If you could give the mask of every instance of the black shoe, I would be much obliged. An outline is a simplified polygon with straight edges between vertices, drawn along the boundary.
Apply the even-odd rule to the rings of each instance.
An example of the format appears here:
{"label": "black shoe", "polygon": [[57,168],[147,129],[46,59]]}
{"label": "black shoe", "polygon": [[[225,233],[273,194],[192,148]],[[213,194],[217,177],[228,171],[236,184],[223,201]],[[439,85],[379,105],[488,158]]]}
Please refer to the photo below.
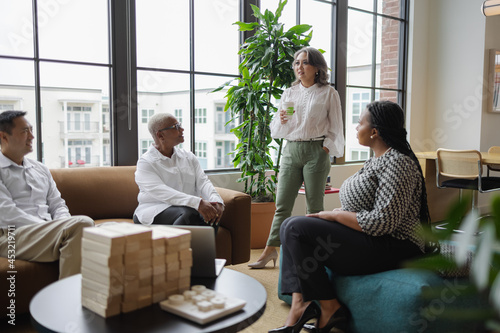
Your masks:
{"label": "black shoe", "polygon": [[279,328],[273,329],[268,331],[268,333],[299,333],[306,322],[310,320],[315,318],[319,318],[321,312],[319,306],[315,302],[311,302],[307,307],[302,315],[296,323],[292,326],[283,326]]}
{"label": "black shoe", "polygon": [[330,317],[330,318],[326,325],[322,328],[316,328],[315,333],[329,333],[334,327],[336,330],[336,332],[348,332],[348,320],[350,316],[349,310],[343,305]]}

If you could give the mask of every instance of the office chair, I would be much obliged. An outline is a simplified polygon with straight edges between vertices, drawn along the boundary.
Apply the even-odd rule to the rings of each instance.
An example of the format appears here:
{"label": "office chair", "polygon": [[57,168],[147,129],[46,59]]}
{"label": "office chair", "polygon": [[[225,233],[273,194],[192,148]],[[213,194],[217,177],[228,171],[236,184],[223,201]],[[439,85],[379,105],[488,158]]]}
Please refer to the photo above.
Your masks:
{"label": "office chair", "polygon": [[[495,171],[500,172],[500,164],[487,164],[487,174],[488,178],[490,175],[490,171]],[[500,154],[500,146],[493,146],[489,148],[488,153],[492,154]]]}
{"label": "office chair", "polygon": [[[500,190],[500,177],[482,177],[482,161],[481,153],[476,150],[451,150],[439,148],[437,152],[436,167],[437,171],[436,178],[437,188],[456,188],[460,190],[459,194],[461,200],[463,190],[473,190],[472,203],[472,209],[477,211],[477,193],[485,193]],[[444,223],[435,227],[438,229],[444,229]],[[446,180],[442,179],[446,176]]]}

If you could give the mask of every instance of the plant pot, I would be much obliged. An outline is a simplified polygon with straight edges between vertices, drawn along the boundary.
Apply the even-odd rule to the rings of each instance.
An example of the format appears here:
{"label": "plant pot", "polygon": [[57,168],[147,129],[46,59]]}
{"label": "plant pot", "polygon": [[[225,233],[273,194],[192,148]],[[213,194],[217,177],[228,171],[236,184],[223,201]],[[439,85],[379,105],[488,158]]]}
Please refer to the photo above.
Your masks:
{"label": "plant pot", "polygon": [[253,203],[252,201],[251,208],[251,249],[260,249],[265,247],[269,234],[271,226],[275,211],[275,202],[263,202]]}

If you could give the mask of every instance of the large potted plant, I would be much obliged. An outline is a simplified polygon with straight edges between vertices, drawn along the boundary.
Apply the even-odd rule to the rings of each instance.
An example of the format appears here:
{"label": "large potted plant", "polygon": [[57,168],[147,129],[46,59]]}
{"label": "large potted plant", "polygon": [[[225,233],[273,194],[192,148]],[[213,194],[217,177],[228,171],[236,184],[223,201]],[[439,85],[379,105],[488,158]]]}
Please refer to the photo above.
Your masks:
{"label": "large potted plant", "polygon": [[[305,24],[293,26],[285,32],[283,23],[279,22],[282,12],[288,0],[280,0],[276,13],[266,10],[263,14],[257,6],[252,5],[253,14],[259,22],[235,22],[240,31],[253,31],[253,35],[247,38],[241,46],[239,52],[242,60],[239,66],[240,76],[235,79],[238,84],[232,84],[233,80],[219,87],[214,91],[219,91],[229,86],[226,96],[227,100],[224,111],[231,112],[233,119],[240,119],[240,124],[231,131],[240,139],[235,151],[234,166],[239,168],[242,172],[238,182],[244,182],[244,192],[252,196],[253,202],[271,202],[270,207],[264,210],[271,216],[267,218],[260,217],[252,219],[252,248],[263,247],[262,241],[256,241],[256,233],[261,234],[257,238],[267,237],[274,212],[274,199],[282,147],[282,139],[275,140],[276,146],[272,146],[272,139],[269,126],[273,116],[277,110],[277,102],[285,89],[290,87],[295,78],[293,68],[293,57],[296,51],[308,45],[312,37],[311,26]],[[272,148],[277,150],[277,162],[274,163],[271,152]],[[262,210],[262,205],[252,205],[252,213]],[[256,221],[267,225],[257,227]]]}

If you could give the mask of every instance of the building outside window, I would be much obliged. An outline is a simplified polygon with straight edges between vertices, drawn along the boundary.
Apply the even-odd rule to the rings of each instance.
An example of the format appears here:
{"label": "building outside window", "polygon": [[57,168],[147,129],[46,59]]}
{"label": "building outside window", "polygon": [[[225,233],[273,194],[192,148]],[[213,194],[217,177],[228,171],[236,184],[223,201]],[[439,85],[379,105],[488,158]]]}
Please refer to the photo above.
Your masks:
{"label": "building outside window", "polygon": [[91,130],[91,121],[90,123],[92,109],[91,107],[83,106],[67,106],[67,127],[68,131],[72,131],[77,132],[85,131],[87,132]]}
{"label": "building outside window", "polygon": [[229,110],[225,112],[224,111],[224,105],[218,105],[215,107],[216,113],[216,120],[215,129],[216,133],[227,133],[225,134],[231,133],[231,131],[236,125],[236,121],[234,120],[233,119],[230,123],[231,117],[231,113]]}
{"label": "building outside window", "polygon": [[179,121],[178,122],[182,123],[183,121],[182,113],[182,109],[176,109],[174,110],[174,114],[175,118]]}
{"label": "building outside window", "polygon": [[86,140],[68,140],[68,153],[69,165],[70,167],[79,166],[83,166],[86,164],[92,164],[92,141]]}
{"label": "building outside window", "polygon": [[197,157],[199,162],[203,169],[205,169],[207,165],[207,142],[200,141],[196,141],[198,142],[195,142],[195,154]]}
{"label": "building outside window", "polygon": [[198,124],[206,124],[207,122],[207,109],[205,108],[199,108],[195,109],[195,123]]}
{"label": "building outside window", "polygon": [[155,113],[154,109],[142,109],[141,114],[142,112],[142,118],[141,116],[142,122],[143,124],[147,124],[149,121],[149,120]]}
{"label": "building outside window", "polygon": [[355,161],[362,161],[368,159],[370,155],[370,153],[369,149],[351,149],[350,154],[350,160]]}
{"label": "building outside window", "polygon": [[149,148],[149,147],[155,142],[151,139],[147,140],[141,140],[140,147],[141,145],[141,155],[145,153],[146,153]]}
{"label": "building outside window", "polygon": [[229,168],[233,167],[232,161],[234,157],[235,143],[234,141],[216,141],[216,168]]}

